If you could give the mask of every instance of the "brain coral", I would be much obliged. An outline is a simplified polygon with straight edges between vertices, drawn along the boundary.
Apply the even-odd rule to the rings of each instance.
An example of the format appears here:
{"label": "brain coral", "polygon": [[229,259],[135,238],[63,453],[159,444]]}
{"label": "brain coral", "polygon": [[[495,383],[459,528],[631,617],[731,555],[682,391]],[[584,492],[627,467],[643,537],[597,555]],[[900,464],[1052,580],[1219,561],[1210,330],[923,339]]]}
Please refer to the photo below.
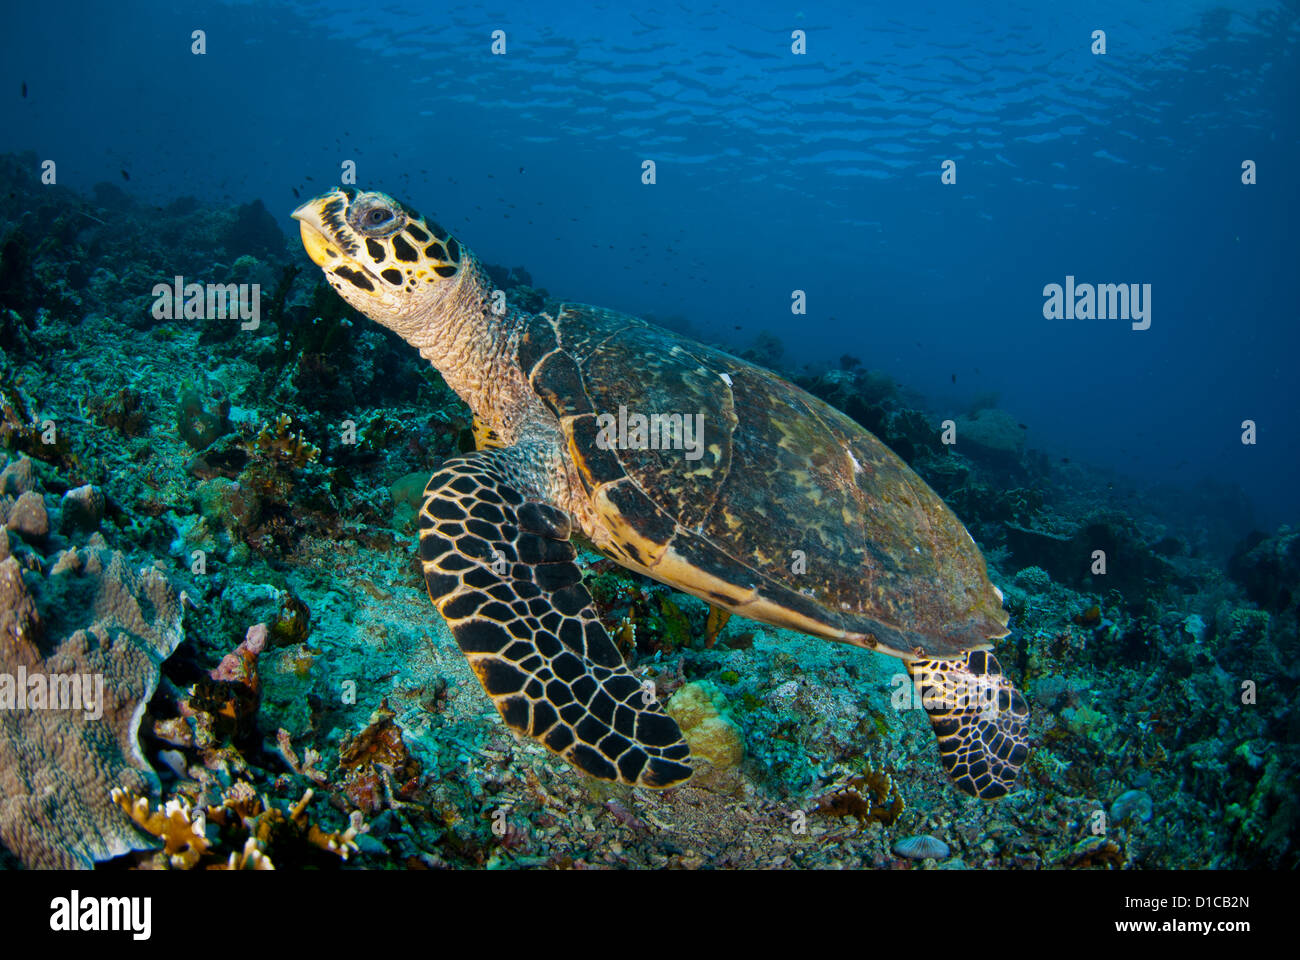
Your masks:
{"label": "brain coral", "polygon": [[[75,868],[151,845],[109,796],[115,786],[142,793],[157,789],[157,778],[140,752],[136,735],[145,705],[157,686],[160,665],[182,639],[181,602],[161,572],[153,567],[133,568],[121,553],[109,550],[101,536],[94,533],[86,546],[63,550],[51,562],[32,554],[12,555],[10,533],[0,530],[0,841],[28,867]],[[63,695],[74,689],[90,693],[90,700],[54,708],[57,689],[73,676],[89,676],[90,682],[62,685]],[[31,708],[40,696],[46,699],[44,709]]]}
{"label": "brain coral", "polygon": [[743,759],[745,750],[742,734],[736,724],[719,710],[715,700],[720,698],[712,686],[704,682],[692,682],[684,685],[674,694],[667,707],[667,711],[678,724],[690,746],[695,768],[695,780],[702,785],[720,785],[725,781],[723,775],[735,768]]}

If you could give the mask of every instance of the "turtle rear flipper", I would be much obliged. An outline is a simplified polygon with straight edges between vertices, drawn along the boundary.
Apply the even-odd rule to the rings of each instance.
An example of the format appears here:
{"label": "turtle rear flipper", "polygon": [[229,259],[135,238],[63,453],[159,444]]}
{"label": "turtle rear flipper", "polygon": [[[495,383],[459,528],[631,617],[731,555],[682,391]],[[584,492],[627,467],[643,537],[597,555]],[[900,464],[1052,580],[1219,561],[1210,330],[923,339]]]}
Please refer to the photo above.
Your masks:
{"label": "turtle rear flipper", "polygon": [[1018,690],[1002,673],[1000,665],[991,652],[975,650],[958,659],[911,660],[908,666],[938,742],[942,766],[958,788],[981,799],[994,799],[1009,792],[1028,754],[1028,706]]}
{"label": "turtle rear flipper", "polygon": [[567,514],[547,504],[526,500],[511,483],[511,450],[451,458],[429,479],[420,516],[420,554],[429,594],[504,720],[517,733],[533,738],[593,777],[659,789],[679,783],[690,777],[689,750],[678,727],[628,669],[597,616],[576,564]]}

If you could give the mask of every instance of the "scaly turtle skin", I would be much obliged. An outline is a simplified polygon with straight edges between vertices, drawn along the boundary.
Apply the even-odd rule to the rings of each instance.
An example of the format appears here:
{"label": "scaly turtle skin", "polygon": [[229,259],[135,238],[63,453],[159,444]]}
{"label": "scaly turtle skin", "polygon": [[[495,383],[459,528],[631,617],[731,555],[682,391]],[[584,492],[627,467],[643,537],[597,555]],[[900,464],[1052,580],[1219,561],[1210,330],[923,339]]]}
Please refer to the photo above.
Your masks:
{"label": "scaly turtle skin", "polygon": [[305,249],[344,299],[418,348],[473,410],[480,451],[445,461],[429,482],[421,515],[421,556],[430,595],[506,722],[596,777],[653,787],[671,786],[690,776],[689,751],[676,725],[627,668],[595,614],[568,539],[575,530],[616,562],[748,617],[904,659],[938,738],[942,763],[959,788],[983,798],[1003,795],[1027,756],[1027,706],[992,656],[990,640],[1008,634],[1000,596],[970,535],[934,492],[881,442],[843,414],[762,368],[618,312],[568,303],[553,316],[506,307],[475,258],[442,228],[381,193],[337,189],[297,209]]}

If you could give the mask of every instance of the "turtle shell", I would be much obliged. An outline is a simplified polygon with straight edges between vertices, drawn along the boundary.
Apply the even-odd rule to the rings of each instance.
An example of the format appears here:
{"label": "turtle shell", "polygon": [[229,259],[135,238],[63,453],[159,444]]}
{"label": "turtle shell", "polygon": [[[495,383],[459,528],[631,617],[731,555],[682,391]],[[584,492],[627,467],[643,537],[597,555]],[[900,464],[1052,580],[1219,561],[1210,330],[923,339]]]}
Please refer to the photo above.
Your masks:
{"label": "turtle shell", "polygon": [[[883,443],[845,415],[773,373],[625,314],[569,303],[554,317],[535,315],[520,340],[518,358],[534,389],[559,419],[583,485],[614,543],[605,549],[629,567],[748,617],[905,657],[942,657],[989,647],[989,640],[1008,633],[1000,594],[988,579],[984,559],[963,525],[929,486]],[[659,431],[610,430],[611,421],[636,425],[636,415],[659,418]],[[674,431],[676,414],[702,426],[699,437]]]}

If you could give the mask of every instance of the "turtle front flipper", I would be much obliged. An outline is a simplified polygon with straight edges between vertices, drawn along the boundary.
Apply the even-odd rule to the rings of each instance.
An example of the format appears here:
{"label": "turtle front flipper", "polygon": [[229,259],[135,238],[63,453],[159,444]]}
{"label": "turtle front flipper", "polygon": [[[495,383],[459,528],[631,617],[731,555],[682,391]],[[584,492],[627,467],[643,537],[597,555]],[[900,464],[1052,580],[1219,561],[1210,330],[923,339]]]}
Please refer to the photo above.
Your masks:
{"label": "turtle front flipper", "polygon": [[447,460],[428,482],[420,515],[420,554],[429,594],[504,720],[515,732],[535,739],[588,774],[603,779],[660,789],[679,783],[690,777],[689,750],[679,728],[630,671],[598,619],[576,563],[568,515],[550,505],[525,499],[512,484],[510,450],[472,454]]}
{"label": "turtle front flipper", "polygon": [[992,800],[1010,791],[1028,754],[1028,706],[1018,690],[1002,673],[1000,665],[991,652],[975,650],[958,659],[913,660],[908,666],[938,742],[942,766],[958,788],[976,797]]}

